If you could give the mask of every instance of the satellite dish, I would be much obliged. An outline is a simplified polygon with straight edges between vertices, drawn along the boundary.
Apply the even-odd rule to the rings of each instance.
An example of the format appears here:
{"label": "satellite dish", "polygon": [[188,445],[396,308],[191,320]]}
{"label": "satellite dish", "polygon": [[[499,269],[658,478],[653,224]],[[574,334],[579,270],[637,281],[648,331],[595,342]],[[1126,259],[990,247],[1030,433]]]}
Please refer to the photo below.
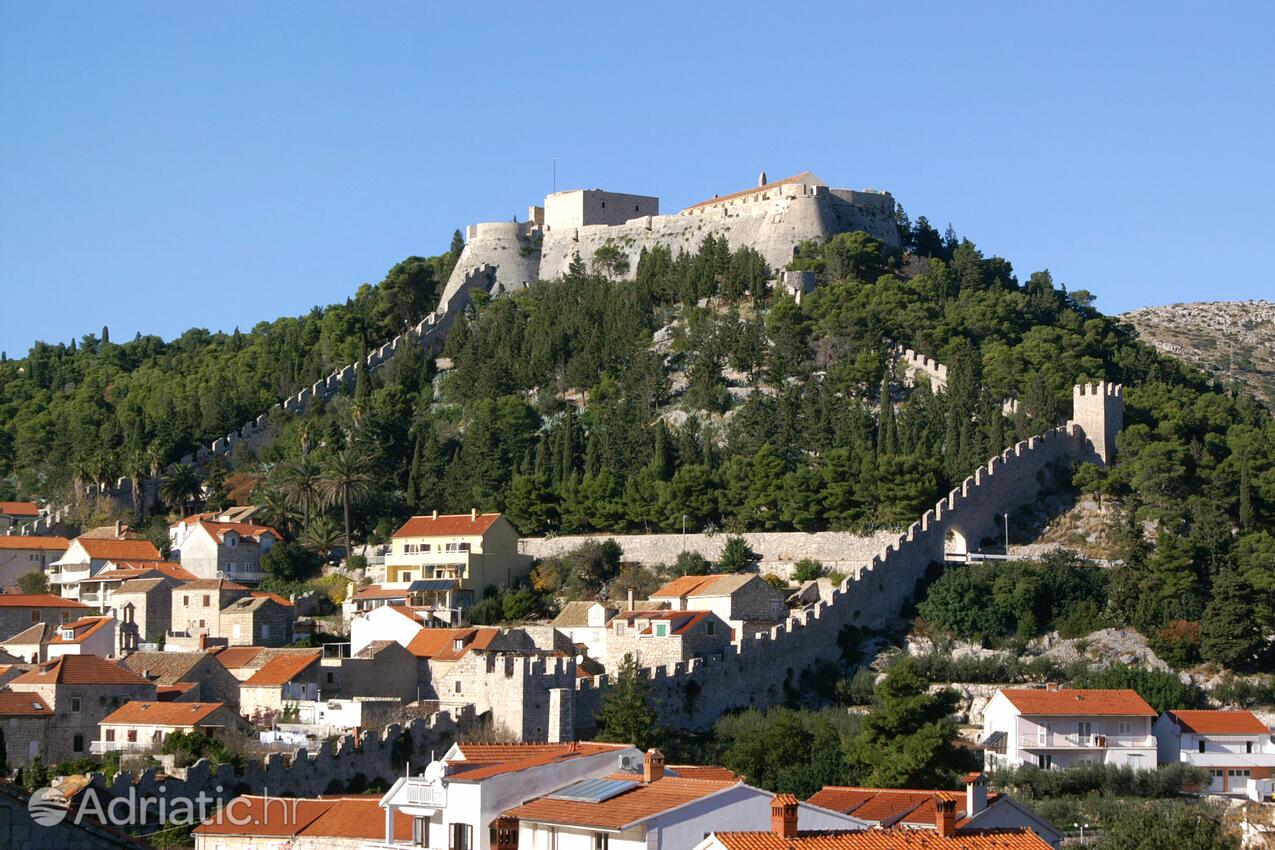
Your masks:
{"label": "satellite dish", "polygon": [[446,770],[446,766],[444,762],[435,760],[431,762],[426,768],[424,772],[425,779],[431,783],[437,783],[444,778]]}

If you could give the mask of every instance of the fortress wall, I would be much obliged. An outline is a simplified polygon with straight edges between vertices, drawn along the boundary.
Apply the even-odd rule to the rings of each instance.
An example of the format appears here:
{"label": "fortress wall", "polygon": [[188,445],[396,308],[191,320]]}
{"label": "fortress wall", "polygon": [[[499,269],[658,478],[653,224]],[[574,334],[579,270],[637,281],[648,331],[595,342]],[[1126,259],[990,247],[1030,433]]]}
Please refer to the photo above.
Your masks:
{"label": "fortress wall", "polygon": [[900,345],[895,345],[896,359],[903,364],[905,375],[909,385],[915,384],[915,376],[920,372],[928,377],[931,388],[937,392],[946,388],[948,380],[948,368],[934,359],[919,354],[911,349],[907,349]]}
{"label": "fortress wall", "polygon": [[[1081,450],[1082,434],[1073,422],[1045,434],[1020,443],[990,460],[879,552],[857,576],[848,578],[829,600],[797,613],[767,633],[730,647],[721,659],[702,659],[650,669],[654,695],[672,725],[706,730],[724,710],[749,706],[764,707],[782,702],[787,688],[796,688],[802,671],[822,661],[836,662],[841,654],[838,639],[844,628],[879,629],[891,625],[931,565],[943,560],[948,532],[962,535],[973,544],[996,533],[998,515],[1035,499],[1048,479],[1051,465],[1072,460]],[[582,678],[577,684],[576,716],[580,734],[587,735],[600,704],[607,677]]]}
{"label": "fortress wall", "polygon": [[[740,535],[760,557],[761,572],[790,577],[795,563],[806,558],[818,559],[826,568],[851,573],[865,566],[882,547],[897,537],[896,533],[886,532],[863,536],[847,532],[755,532]],[[554,537],[525,538],[520,541],[520,551],[536,558],[544,558],[565,553],[591,540],[601,542],[611,538],[621,547],[623,560],[645,564],[673,564],[682,551],[697,552],[710,561],[719,559],[728,535],[719,532],[711,536],[704,534],[632,534],[566,535]]]}

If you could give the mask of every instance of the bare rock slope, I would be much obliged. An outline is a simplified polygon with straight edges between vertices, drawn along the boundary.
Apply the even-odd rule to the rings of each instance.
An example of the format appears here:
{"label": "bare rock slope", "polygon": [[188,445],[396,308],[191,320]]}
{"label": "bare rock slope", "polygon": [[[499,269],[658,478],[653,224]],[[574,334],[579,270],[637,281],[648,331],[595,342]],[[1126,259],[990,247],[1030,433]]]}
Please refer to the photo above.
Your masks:
{"label": "bare rock slope", "polygon": [[1201,302],[1142,308],[1125,314],[1121,318],[1134,326],[1144,340],[1164,352],[1174,355],[1207,371],[1229,385],[1234,383],[1270,404],[1275,404],[1275,302],[1264,300]]}

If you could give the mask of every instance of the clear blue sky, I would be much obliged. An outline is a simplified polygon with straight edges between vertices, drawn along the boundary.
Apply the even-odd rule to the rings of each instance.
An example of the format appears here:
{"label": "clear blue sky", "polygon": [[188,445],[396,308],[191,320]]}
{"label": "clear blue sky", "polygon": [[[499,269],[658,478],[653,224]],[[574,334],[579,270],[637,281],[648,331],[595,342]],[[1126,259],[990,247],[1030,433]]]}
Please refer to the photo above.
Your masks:
{"label": "clear blue sky", "polygon": [[64,340],[108,326],[117,342],[139,331],[170,337],[193,325],[228,330],[343,299],[406,255],[439,253],[465,223],[521,216],[551,188],[553,156],[558,156],[558,187],[596,187],[660,195],[664,211],[752,184],[761,166],[774,178],[810,168],[835,186],[888,188],[914,218],[921,213],[1011,260],[1021,276],[1047,266],[1068,287],[1092,290],[1107,313],[1173,301],[1275,297],[1268,252],[1275,229],[1275,61],[1273,4],[993,3],[760,4],[372,3],[3,3],[0,18],[0,349],[22,354],[34,339]]}

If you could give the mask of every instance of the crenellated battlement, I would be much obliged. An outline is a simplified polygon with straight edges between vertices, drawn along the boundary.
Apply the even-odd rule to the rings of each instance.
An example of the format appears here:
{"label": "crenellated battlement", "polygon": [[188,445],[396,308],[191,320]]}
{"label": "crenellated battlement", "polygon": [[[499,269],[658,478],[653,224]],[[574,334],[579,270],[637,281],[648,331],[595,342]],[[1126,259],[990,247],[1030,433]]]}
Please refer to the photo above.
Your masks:
{"label": "crenellated battlement", "polygon": [[914,384],[917,372],[926,375],[933,391],[938,392],[946,389],[948,381],[948,368],[931,357],[927,357],[901,345],[896,345],[894,349],[896,360],[902,364],[909,384]]}

